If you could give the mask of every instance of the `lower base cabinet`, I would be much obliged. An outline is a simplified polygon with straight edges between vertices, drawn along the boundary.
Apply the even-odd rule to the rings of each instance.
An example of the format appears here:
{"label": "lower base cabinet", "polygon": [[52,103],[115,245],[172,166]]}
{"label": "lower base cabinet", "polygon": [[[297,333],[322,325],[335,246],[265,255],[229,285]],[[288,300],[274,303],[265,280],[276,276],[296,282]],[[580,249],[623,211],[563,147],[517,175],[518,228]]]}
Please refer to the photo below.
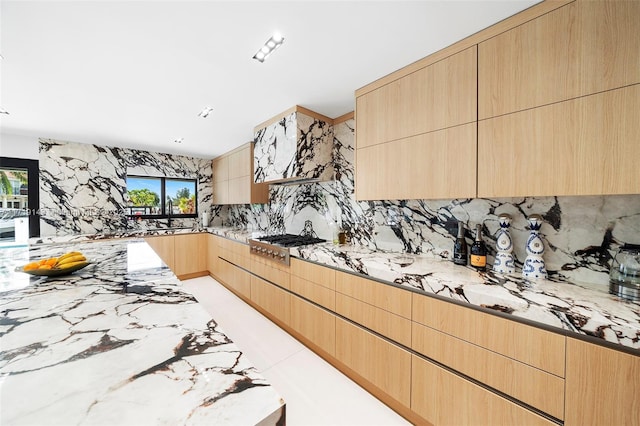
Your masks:
{"label": "lower base cabinet", "polygon": [[410,407],[411,383],[412,379],[411,368],[411,356],[409,352],[400,348],[392,343],[342,319],[336,318],[336,359],[351,369],[398,402],[406,407]]}
{"label": "lower base cabinet", "polygon": [[419,357],[412,355],[412,375],[411,410],[434,425],[482,425],[503,426],[524,425],[533,426],[540,425],[551,426],[556,424],[484,388]]}
{"label": "lower base cabinet", "polygon": [[290,323],[291,308],[290,310],[290,293],[258,277],[251,275],[251,300],[256,305],[278,321],[288,326]]}
{"label": "lower base cabinet", "polygon": [[218,268],[217,275],[225,284],[225,286],[238,295],[246,300],[250,299],[251,295],[251,277],[250,273],[222,259],[220,259],[218,263]]}
{"label": "lower base cabinet", "polygon": [[296,296],[291,295],[291,311],[290,324],[291,328],[301,335],[304,339],[317,346],[325,352],[332,356],[335,356],[335,344],[336,340],[335,325],[336,320],[335,315],[323,309]]}
{"label": "lower base cabinet", "polygon": [[604,425],[640,425],[640,356],[630,354],[568,337],[567,344],[566,405],[565,426]]}

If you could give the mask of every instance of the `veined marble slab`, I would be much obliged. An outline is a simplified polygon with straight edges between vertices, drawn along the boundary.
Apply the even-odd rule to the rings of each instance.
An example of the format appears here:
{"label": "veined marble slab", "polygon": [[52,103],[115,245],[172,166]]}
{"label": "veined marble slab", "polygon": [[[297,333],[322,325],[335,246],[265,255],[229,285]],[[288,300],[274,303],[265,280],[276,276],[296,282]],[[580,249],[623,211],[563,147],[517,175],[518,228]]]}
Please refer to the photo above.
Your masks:
{"label": "veined marble slab", "polygon": [[[634,349],[640,349],[640,302],[631,302],[609,293],[605,285],[566,281],[556,277],[552,280],[527,280],[518,275],[503,275],[490,272],[479,272],[470,267],[457,266],[450,261],[436,258],[432,256],[374,250],[358,245],[334,245],[329,243],[291,248],[291,255],[344,271],[356,273],[421,293],[431,294],[454,300],[460,303],[488,309],[541,326],[555,328],[559,331],[598,338],[611,343]],[[231,228],[211,227],[208,231],[224,237],[244,242],[260,233]]]}
{"label": "veined marble slab", "polygon": [[[0,340],[2,351],[0,362],[0,424],[116,424],[120,425],[195,424],[278,424],[284,421],[284,402],[273,388],[259,375],[243,353],[223,332],[193,296],[181,289],[180,282],[143,240],[110,240],[67,244],[37,245],[0,250]],[[69,276],[48,279],[29,276],[13,269],[32,260],[59,255],[69,250],[81,250],[93,264]]]}

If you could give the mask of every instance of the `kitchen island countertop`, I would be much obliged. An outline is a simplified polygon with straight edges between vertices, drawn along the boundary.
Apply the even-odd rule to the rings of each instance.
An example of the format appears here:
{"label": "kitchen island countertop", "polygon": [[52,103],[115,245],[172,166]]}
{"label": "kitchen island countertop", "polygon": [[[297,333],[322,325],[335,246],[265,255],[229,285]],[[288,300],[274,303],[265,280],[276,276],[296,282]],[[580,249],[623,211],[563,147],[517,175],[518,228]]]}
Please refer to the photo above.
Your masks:
{"label": "kitchen island countertop", "polygon": [[[217,324],[192,295],[182,290],[179,281],[144,241],[115,239],[108,241],[37,245],[0,249],[0,335],[2,354],[0,361],[0,424],[9,424],[275,424],[284,422],[284,402],[273,388],[256,371],[239,348],[221,331]],[[71,250],[81,250],[93,264],[70,275],[56,278],[33,277],[14,269],[33,260],[55,256]]]}

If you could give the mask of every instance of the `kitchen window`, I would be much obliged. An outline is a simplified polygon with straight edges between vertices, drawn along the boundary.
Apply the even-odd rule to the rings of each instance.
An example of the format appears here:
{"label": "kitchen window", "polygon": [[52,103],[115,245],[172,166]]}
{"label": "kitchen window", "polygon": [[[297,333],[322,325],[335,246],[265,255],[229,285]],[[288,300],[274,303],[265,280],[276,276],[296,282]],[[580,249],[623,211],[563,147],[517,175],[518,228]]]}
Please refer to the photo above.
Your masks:
{"label": "kitchen window", "polygon": [[128,216],[139,218],[166,218],[170,217],[183,218],[193,218],[198,216],[197,209],[197,184],[195,179],[142,176],[129,175],[126,180],[127,186],[127,193],[129,201],[127,208]]}

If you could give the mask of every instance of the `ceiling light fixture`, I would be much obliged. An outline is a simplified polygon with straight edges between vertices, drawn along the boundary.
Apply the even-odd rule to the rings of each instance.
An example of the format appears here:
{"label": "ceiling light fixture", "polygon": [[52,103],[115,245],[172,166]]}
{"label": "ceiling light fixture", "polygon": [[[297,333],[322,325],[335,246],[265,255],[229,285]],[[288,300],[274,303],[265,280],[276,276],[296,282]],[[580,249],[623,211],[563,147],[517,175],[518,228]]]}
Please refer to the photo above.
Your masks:
{"label": "ceiling light fixture", "polygon": [[175,138],[174,143],[181,144],[183,142],[184,138],[178,138],[180,139],[176,139]]}
{"label": "ceiling light fixture", "polygon": [[0,114],[4,114],[9,115],[9,112],[1,108],[0,109]]}
{"label": "ceiling light fixture", "polygon": [[260,62],[264,62],[267,57],[284,42],[284,38],[281,34],[276,33],[264,44],[264,46],[252,57]]}
{"label": "ceiling light fixture", "polygon": [[198,115],[198,116],[206,119],[213,110],[213,108],[208,106],[207,105]]}

